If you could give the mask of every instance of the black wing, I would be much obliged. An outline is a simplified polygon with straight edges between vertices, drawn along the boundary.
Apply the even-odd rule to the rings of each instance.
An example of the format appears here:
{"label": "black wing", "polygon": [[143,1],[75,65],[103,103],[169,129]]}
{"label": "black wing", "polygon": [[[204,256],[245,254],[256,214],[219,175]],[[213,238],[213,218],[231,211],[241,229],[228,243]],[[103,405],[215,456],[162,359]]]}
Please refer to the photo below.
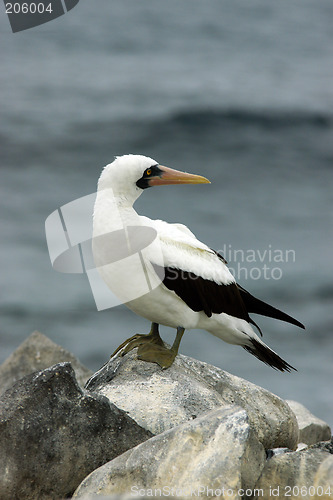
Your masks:
{"label": "black wing", "polygon": [[194,311],[204,311],[207,316],[211,317],[213,313],[225,313],[247,321],[251,321],[236,283],[232,283],[227,285],[219,284],[213,281],[202,278],[194,273],[185,271],[171,267],[164,267],[153,264],[155,271],[159,276],[166,287],[174,292]]}
{"label": "black wing", "polygon": [[224,285],[202,278],[194,273],[171,267],[165,267],[152,263],[153,267],[165,286],[170,290],[174,291],[192,310],[197,312],[202,311],[209,317],[214,313],[218,314],[223,313],[245,320],[256,326],[261,334],[263,334],[256,323],[250,318],[249,313],[254,313],[285,321],[300,327],[305,328],[300,322],[283,312],[256,298],[239,285],[235,283]]}
{"label": "black wing", "polygon": [[253,313],[269,317],[290,323],[295,325],[301,328],[305,329],[305,326],[297,320],[287,314],[272,306],[256,298],[243,288],[237,284],[242,300],[245,305],[246,309],[248,313]]}

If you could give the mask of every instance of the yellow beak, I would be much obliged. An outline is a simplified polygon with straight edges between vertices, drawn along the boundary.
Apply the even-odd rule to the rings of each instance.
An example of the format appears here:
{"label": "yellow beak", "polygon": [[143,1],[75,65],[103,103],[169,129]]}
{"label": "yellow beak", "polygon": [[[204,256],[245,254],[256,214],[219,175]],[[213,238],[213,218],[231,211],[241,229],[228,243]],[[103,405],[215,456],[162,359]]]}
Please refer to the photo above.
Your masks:
{"label": "yellow beak", "polygon": [[164,185],[179,184],[190,184],[211,183],[208,179],[202,176],[188,173],[179,171],[163,166],[159,165],[159,169],[163,172],[158,176],[152,177],[149,181],[150,186]]}

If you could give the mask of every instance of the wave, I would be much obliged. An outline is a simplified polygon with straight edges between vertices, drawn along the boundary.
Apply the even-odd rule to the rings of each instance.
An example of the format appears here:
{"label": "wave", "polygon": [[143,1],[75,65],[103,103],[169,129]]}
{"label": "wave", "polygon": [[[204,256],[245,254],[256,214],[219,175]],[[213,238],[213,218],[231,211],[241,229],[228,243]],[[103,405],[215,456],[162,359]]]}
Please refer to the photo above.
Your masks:
{"label": "wave", "polygon": [[[193,155],[198,154],[198,149],[209,150],[211,155],[220,150],[221,146],[239,150],[253,148],[260,144],[279,143],[293,152],[299,144],[298,151],[305,145],[317,159],[327,165],[331,165],[332,156],[330,136],[333,128],[333,115],[328,112],[314,111],[264,110],[235,108],[225,109],[183,109],[165,113],[155,117],[148,116],[112,117],[108,120],[68,121],[65,127],[55,123],[49,127],[37,127],[35,131],[32,123],[30,128],[32,135],[43,139],[37,148],[31,148],[31,141],[27,141],[24,136],[16,135],[14,144],[12,131],[10,127],[2,133],[4,146],[2,154],[6,155],[6,164],[19,168],[25,158],[23,165],[47,164],[51,167],[67,169],[66,165],[73,163],[73,159],[84,168],[90,169],[92,163],[102,164],[110,159],[110,154],[121,155],[130,151],[160,157],[169,154],[171,144],[173,154],[180,155],[187,151]],[[50,159],[50,151],[54,152]]]}
{"label": "wave", "polygon": [[330,130],[333,126],[333,115],[324,112],[269,110],[227,109],[223,110],[205,109],[181,110],[171,113],[166,113],[157,117],[137,116],[114,119],[71,123],[65,141],[70,150],[80,145],[93,143],[97,147],[110,151],[128,151],[129,146],[132,151],[144,151],[164,142],[186,146],[193,146],[195,141],[214,143],[219,144],[221,136],[243,138],[245,142],[256,142],[258,138],[257,130],[262,138],[273,133],[276,139],[280,136],[283,140],[293,137],[292,132],[302,131],[302,135],[313,143],[316,149],[321,140],[322,134]]}
{"label": "wave", "polygon": [[227,124],[246,124],[266,127],[307,126],[322,128],[330,128],[333,124],[333,115],[328,113],[313,111],[294,111],[237,109],[215,110],[211,109],[195,110],[187,110],[178,112],[170,116],[168,120],[171,124],[190,126],[220,125]]}
{"label": "wave", "polygon": [[158,131],[162,129],[166,129],[175,130],[180,128],[185,129],[204,131],[209,127],[220,128],[227,127],[248,126],[268,128],[307,127],[322,129],[330,129],[333,125],[333,115],[331,114],[318,111],[301,111],[234,109],[217,110],[209,109],[185,110],[180,110],[155,117],[143,116],[137,116],[122,118],[112,119],[105,121],[99,120],[82,123],[72,123],[71,129],[77,131],[79,130],[84,133],[92,133],[100,135],[101,131],[107,134],[111,133],[119,135],[124,134],[132,134],[134,130],[139,136],[148,131]]}

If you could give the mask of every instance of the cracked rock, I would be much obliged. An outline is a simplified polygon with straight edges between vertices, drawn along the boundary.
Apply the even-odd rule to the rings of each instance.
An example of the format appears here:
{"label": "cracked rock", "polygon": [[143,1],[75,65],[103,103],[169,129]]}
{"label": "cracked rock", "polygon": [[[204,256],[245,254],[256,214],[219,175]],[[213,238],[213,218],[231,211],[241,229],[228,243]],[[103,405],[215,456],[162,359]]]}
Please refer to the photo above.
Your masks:
{"label": "cracked rock", "polygon": [[84,478],[93,470],[131,448],[151,437],[151,433],[143,429],[122,411],[117,408],[102,396],[84,394],[76,381],[74,371],[69,363],[60,363],[48,369],[26,376],[5,392],[0,400],[0,500],[58,499],[70,495]]}

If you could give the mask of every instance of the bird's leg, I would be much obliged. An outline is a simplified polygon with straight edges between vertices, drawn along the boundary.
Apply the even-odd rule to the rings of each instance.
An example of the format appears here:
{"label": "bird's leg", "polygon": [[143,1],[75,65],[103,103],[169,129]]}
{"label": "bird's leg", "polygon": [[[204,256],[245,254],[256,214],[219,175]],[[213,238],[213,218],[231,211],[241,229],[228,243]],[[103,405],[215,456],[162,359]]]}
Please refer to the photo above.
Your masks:
{"label": "bird's leg", "polygon": [[139,346],[138,353],[138,359],[143,360],[149,362],[154,362],[158,364],[163,369],[170,367],[178,353],[180,343],[185,330],[184,328],[178,326],[177,330],[177,334],[174,343],[170,349],[164,346],[163,340],[162,344],[152,343],[146,343]]}
{"label": "bird's leg", "polygon": [[111,358],[119,353],[123,356],[135,348],[145,344],[159,345],[164,347],[164,344],[159,334],[158,325],[157,323],[152,323],[151,329],[149,334],[136,334],[125,341],[115,350],[111,356]]}
{"label": "bird's leg", "polygon": [[177,332],[175,340],[171,348],[171,350],[175,352],[177,356],[182,337],[185,331],[186,330],[182,327],[177,327]]}

